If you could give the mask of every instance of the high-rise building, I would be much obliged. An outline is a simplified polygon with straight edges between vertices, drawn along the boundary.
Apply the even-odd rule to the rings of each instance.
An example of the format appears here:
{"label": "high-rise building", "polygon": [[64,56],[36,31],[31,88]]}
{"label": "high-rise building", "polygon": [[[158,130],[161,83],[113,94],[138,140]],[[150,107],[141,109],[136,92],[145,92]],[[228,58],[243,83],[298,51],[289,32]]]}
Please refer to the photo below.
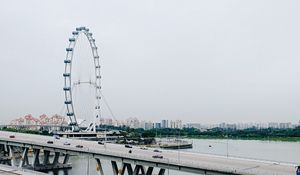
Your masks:
{"label": "high-rise building", "polygon": [[157,124],[156,122],[154,128],[159,129],[161,128],[161,123],[158,122]]}
{"label": "high-rise building", "polygon": [[172,120],[170,122],[170,128],[177,128],[182,129],[183,125],[182,124],[182,120],[174,120],[176,121]]}
{"label": "high-rise building", "polygon": [[144,129],[147,130],[153,129],[153,127],[154,127],[152,122],[150,121],[146,122],[145,121],[145,125]]}
{"label": "high-rise building", "polygon": [[292,128],[292,124],[290,122],[288,123],[280,123],[279,126],[280,129],[285,129]]}
{"label": "high-rise building", "polygon": [[161,124],[161,128],[169,128],[169,124],[168,120],[162,120]]}

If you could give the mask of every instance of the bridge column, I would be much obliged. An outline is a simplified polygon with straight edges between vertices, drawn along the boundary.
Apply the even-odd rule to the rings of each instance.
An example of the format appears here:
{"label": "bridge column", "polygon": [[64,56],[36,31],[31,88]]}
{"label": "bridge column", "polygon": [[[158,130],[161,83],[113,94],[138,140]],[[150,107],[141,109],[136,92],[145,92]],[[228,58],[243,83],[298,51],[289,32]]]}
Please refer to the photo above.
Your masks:
{"label": "bridge column", "polygon": [[23,166],[25,165],[29,165],[28,154],[28,148],[24,148],[22,155],[21,162],[20,160],[19,168],[25,167]]}
{"label": "bridge column", "polygon": [[165,169],[163,169],[161,168],[158,174],[159,175],[164,175],[165,173]]}
{"label": "bridge column", "polygon": [[127,163],[123,163],[123,167],[122,170],[123,174],[122,175],[125,173],[127,167],[127,169],[128,175],[133,175],[133,170],[131,164]]}
{"label": "bridge column", "polygon": [[44,157],[43,164],[45,165],[50,164],[49,158],[50,152],[51,151],[45,150],[44,151]]}
{"label": "bridge column", "polygon": [[13,146],[8,146],[9,148],[9,156],[11,159],[11,166],[16,166],[16,159],[15,154],[13,148]]}
{"label": "bridge column", "polygon": [[4,145],[4,150],[7,154],[8,152],[8,146],[6,145]]}
{"label": "bridge column", "polygon": [[127,171],[128,175],[133,175],[133,170],[131,164],[127,163],[122,163],[122,169],[118,169],[118,166],[116,162],[114,161],[110,161],[112,162],[112,166],[114,175],[124,175],[127,168]]}
{"label": "bridge column", "polygon": [[119,172],[118,166],[116,162],[117,161],[111,161],[112,165],[113,173],[115,175],[120,175]]}
{"label": "bridge column", "polygon": [[104,175],[104,173],[101,163],[100,159],[96,158],[95,159],[97,163],[97,171],[98,171],[100,175]]}
{"label": "bridge column", "polygon": [[147,175],[152,175],[153,171],[154,168],[152,167],[148,167],[146,174]]}
{"label": "bridge column", "polygon": [[145,170],[144,166],[140,165],[136,165],[134,170],[133,175],[139,175],[140,174],[140,170],[142,174],[145,175]]}
{"label": "bridge column", "polygon": [[63,164],[67,164],[69,160],[70,155],[69,154],[65,154],[63,162]]}
{"label": "bridge column", "polygon": [[59,160],[60,152],[55,152],[55,156],[53,162],[53,164],[54,166],[58,164],[59,162],[58,163]]}
{"label": "bridge column", "polygon": [[33,159],[32,165],[33,169],[39,165],[40,163],[39,158],[40,150],[38,149],[33,149],[34,154]]}

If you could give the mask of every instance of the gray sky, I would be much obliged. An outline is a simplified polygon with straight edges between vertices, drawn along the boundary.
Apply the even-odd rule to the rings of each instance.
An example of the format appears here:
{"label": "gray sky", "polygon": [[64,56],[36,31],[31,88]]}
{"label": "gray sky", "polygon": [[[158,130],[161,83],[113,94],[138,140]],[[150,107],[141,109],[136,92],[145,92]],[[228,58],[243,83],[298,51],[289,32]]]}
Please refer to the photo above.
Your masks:
{"label": "gray sky", "polygon": [[0,78],[1,82],[0,101],[0,113],[2,122],[30,113],[35,116],[45,113],[49,115],[59,113],[62,109],[64,98],[62,90],[65,52],[72,30],[78,26],[86,26],[90,28],[100,49],[102,72],[102,82],[103,92],[117,118],[136,117],[147,120],[170,119],[208,123],[227,122],[253,122],[286,121],[297,122],[300,118],[300,18],[300,1],[251,0],[247,1],[201,0],[178,1],[172,0],[143,1],[139,0],[123,1],[97,1],[29,0],[25,1],[3,0],[0,7],[1,36],[0,43]]}

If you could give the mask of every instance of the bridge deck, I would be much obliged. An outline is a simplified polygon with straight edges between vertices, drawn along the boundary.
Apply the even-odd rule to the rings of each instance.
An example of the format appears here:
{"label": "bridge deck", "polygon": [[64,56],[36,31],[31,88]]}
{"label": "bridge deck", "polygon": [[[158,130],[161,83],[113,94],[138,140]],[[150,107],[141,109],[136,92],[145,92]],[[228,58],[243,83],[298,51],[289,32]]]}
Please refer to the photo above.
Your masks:
{"label": "bridge deck", "polygon": [[[18,133],[6,132],[0,131],[0,143],[30,147],[41,147],[45,149],[52,149],[56,151],[67,152],[73,154],[88,154],[96,157],[132,163],[139,163],[143,165],[147,165],[157,167],[166,168],[189,172],[215,174],[229,174],[260,175],[295,175],[295,165],[265,161],[253,160],[204,154],[183,152],[168,150],[162,150],[162,153],[153,152],[153,149],[143,150],[138,147],[133,147],[131,155],[128,153],[129,149],[124,147],[124,145],[110,144],[100,145],[96,142],[63,138],[55,140],[51,137]],[[151,157],[154,155],[159,155],[163,155],[163,159],[157,159]],[[76,148],[76,145],[82,145],[84,148]],[[55,142],[52,144],[46,144],[50,140]],[[64,142],[68,142],[72,145],[64,145]],[[9,138],[10,135],[15,135],[15,138]]]}

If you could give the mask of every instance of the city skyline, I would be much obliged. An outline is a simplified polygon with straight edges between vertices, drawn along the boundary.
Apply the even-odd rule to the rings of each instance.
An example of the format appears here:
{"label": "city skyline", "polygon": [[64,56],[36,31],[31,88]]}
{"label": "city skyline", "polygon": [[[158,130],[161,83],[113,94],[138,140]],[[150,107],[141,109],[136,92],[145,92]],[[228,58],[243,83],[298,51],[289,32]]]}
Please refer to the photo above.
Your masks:
{"label": "city skyline", "polygon": [[[234,123],[228,123],[224,122],[218,123],[212,123],[208,124],[206,123],[188,122],[180,119],[174,120],[162,119],[157,121],[149,120],[145,120],[139,119],[135,117],[131,117],[123,120],[118,120],[110,118],[101,118],[95,123],[98,125],[103,124],[101,125],[118,126],[126,126],[132,128],[142,128],[146,130],[158,128],[180,128],[178,129],[187,128],[195,128],[201,131],[214,128],[232,129],[236,129],[240,130],[250,128],[255,128],[259,129],[270,128],[284,129],[293,128],[300,126],[300,119],[298,123],[286,122],[272,122],[262,123],[252,122],[248,123],[244,122]],[[34,125],[59,125],[57,126],[64,125],[68,125],[69,121],[69,116],[61,116],[56,114],[52,116],[48,116],[45,114],[40,115],[35,117],[30,114],[25,115],[25,116],[12,119],[8,124],[13,126],[16,125],[30,125],[34,130]],[[84,120],[78,118],[78,121],[82,127],[88,125],[88,123],[84,123]]]}

